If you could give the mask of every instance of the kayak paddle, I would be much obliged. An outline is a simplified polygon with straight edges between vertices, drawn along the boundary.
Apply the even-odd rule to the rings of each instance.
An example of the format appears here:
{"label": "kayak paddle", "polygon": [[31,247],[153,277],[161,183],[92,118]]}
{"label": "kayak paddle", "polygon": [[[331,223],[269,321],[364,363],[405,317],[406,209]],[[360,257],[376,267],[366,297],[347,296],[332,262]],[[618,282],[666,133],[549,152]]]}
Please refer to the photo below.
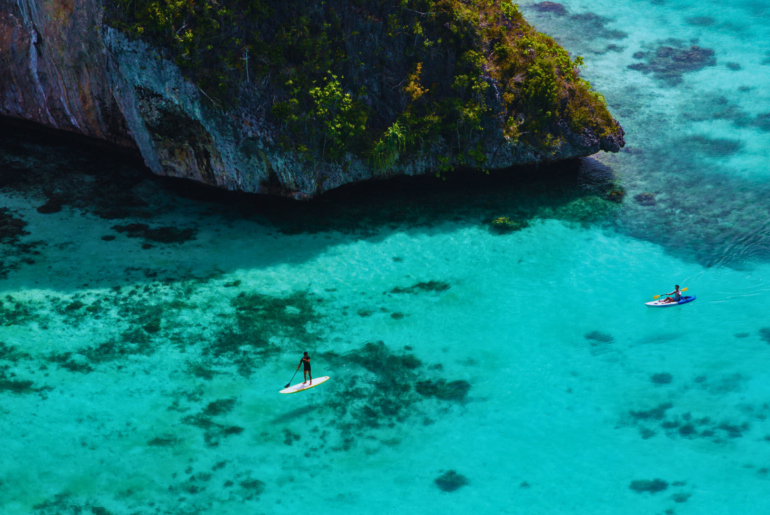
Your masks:
{"label": "kayak paddle", "polygon": [[[663,295],[659,295],[653,296],[653,299],[657,299],[664,295],[666,295],[668,294],[663,294]],[[688,290],[688,288],[684,288],[679,291],[683,292]]]}

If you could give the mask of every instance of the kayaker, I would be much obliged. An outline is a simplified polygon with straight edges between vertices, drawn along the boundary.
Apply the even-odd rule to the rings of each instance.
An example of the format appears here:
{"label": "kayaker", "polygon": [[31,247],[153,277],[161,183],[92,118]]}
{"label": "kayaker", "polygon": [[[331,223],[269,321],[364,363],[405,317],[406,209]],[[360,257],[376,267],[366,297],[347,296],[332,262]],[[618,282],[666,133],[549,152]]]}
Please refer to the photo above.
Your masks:
{"label": "kayaker", "polygon": [[673,295],[673,297],[668,297],[659,302],[663,303],[667,303],[678,302],[682,299],[681,293],[679,287],[679,285],[675,285],[675,290],[672,292],[663,295]]}
{"label": "kayaker", "polygon": [[301,359],[300,363],[298,364],[297,371],[298,371],[300,366],[304,365],[303,374],[303,380],[304,378],[303,384],[307,382],[308,375],[310,379],[310,385],[312,385],[312,376],[311,371],[310,358],[308,352],[304,352],[304,356]]}

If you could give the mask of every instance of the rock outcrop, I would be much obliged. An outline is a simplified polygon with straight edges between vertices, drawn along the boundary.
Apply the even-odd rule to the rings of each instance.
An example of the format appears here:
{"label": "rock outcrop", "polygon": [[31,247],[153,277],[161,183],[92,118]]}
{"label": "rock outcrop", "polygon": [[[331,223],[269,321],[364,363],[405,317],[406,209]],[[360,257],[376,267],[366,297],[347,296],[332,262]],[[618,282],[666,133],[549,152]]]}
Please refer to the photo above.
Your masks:
{"label": "rock outcrop", "polygon": [[[358,56],[357,60],[343,58],[306,80],[324,86],[348,75],[340,89],[290,93],[291,57],[257,71],[245,63],[245,78],[231,79],[244,71],[226,66],[231,82],[218,96],[206,91],[196,74],[182,68],[174,48],[126,29],[127,24],[105,16],[112,6],[99,0],[0,0],[0,115],[88,136],[139,152],[155,174],[187,178],[228,189],[305,199],[347,183],[402,174],[433,173],[456,166],[493,169],[586,156],[602,150],[616,152],[624,145],[623,130],[587,88],[570,61],[549,71],[557,80],[553,111],[527,108],[523,102],[527,73],[509,79],[500,69],[494,47],[479,39],[470,74],[459,75],[465,54],[442,46],[440,34],[426,34],[446,29],[436,21],[436,29],[422,28],[431,15],[397,7],[403,28],[420,26],[420,36],[386,35],[391,29],[378,13],[366,12],[366,3],[329,2],[343,37],[337,55]],[[458,78],[470,77],[472,92],[446,108],[460,113],[449,129],[438,120],[430,133],[414,115],[420,104],[448,106],[447,92],[458,91]],[[350,135],[332,140],[338,118],[323,119],[321,95],[330,91],[353,106],[350,113],[367,111],[351,124]],[[530,29],[516,11],[505,16],[493,11],[489,21],[518,34]],[[524,48],[524,56],[550,51],[563,62],[564,51],[546,41],[544,49]],[[262,19],[262,40],[270,41],[277,29]],[[329,11],[328,5],[315,14],[320,24]],[[418,42],[432,36],[438,47]],[[268,57],[253,55],[251,59],[269,61]],[[299,105],[293,112],[278,108]],[[431,55],[443,61],[430,63]]]}

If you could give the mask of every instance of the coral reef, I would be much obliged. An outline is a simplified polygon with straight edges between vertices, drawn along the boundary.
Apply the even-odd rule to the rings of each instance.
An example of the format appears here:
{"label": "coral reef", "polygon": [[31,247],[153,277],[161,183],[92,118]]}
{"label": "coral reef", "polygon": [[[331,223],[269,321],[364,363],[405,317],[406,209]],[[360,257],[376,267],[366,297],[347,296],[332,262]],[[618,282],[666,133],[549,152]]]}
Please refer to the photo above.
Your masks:
{"label": "coral reef", "polygon": [[467,478],[453,470],[446,471],[433,481],[439,489],[445,492],[453,492],[464,486],[470,484]]}
{"label": "coral reef", "polygon": [[637,63],[629,65],[630,69],[640,71],[646,74],[652,73],[654,78],[670,86],[675,86],[682,83],[684,73],[691,73],[716,64],[715,50],[707,48],[703,48],[696,45],[686,46],[682,40],[670,39],[663,42],[657,49],[648,51],[639,51],[634,54],[634,59],[646,60],[646,63]]}
{"label": "coral reef", "polygon": [[666,490],[669,485],[666,481],[657,478],[652,480],[633,480],[628,487],[638,493],[648,492],[654,494]]}

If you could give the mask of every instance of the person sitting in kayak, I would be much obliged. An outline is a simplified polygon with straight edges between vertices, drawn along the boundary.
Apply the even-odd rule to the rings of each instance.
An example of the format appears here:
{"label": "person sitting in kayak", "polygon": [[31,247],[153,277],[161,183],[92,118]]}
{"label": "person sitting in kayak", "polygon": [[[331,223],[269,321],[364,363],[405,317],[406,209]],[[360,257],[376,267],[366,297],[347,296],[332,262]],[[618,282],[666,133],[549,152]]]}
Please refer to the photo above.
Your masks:
{"label": "person sitting in kayak", "polygon": [[303,384],[307,382],[308,376],[310,377],[310,385],[312,385],[312,375],[311,371],[310,358],[308,352],[304,352],[304,354],[299,364],[298,363],[297,372],[300,366],[304,364],[303,375],[303,380],[304,378]]}
{"label": "person sitting in kayak", "polygon": [[681,300],[682,296],[679,287],[679,285],[675,285],[675,289],[674,291],[663,295],[673,295],[673,297],[668,297],[660,301],[662,303],[669,303],[678,302]]}

